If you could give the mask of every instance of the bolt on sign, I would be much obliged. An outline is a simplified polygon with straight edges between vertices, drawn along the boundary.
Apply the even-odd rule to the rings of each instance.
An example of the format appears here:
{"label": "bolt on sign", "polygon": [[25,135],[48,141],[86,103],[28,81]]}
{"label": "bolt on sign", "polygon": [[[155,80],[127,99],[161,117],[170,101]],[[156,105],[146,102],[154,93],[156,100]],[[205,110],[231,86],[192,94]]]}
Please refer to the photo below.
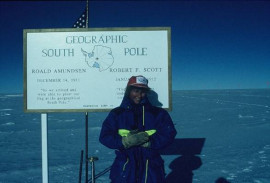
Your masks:
{"label": "bolt on sign", "polygon": [[149,95],[151,101],[168,110],[171,110],[171,29],[168,27],[146,27],[142,28],[122,28],[66,29],[24,29],[24,108],[25,112],[75,112],[108,111],[120,105],[123,98],[127,82],[130,77],[136,75],[144,75],[149,81],[149,85],[153,91]]}

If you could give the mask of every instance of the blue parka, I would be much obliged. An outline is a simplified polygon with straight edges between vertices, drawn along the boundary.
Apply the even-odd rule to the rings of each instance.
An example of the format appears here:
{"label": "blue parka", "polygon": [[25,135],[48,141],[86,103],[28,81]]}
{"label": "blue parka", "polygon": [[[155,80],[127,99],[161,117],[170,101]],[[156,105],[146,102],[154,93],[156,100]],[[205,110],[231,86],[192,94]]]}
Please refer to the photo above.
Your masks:
{"label": "blue parka", "polygon": [[[164,162],[159,153],[159,150],[172,143],[177,133],[175,129],[171,118],[167,111],[161,108],[152,106],[146,97],[142,100],[140,104],[134,104],[128,97],[124,97],[120,107],[113,109],[103,123],[99,139],[102,144],[111,149],[115,149],[116,157],[111,168],[110,177],[113,183],[164,183],[165,181]],[[147,132],[150,137],[150,147],[136,146],[126,149],[124,147],[122,143],[122,137],[127,135],[131,131],[136,129]]]}

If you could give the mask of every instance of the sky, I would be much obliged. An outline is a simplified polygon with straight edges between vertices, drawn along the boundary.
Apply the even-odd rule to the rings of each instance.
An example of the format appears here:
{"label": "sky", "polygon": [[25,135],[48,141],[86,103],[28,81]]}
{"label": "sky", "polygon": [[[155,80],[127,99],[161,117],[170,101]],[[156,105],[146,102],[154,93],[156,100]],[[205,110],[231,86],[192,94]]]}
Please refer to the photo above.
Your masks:
{"label": "sky", "polygon": [[[89,28],[118,27],[171,27],[172,85],[172,90],[196,90],[219,89],[251,89],[270,88],[270,2],[265,1],[183,1],[160,0],[156,1],[126,1],[122,0],[104,1],[89,1]],[[73,24],[82,13],[86,5],[86,1],[0,1],[1,39],[0,60],[0,93],[23,93],[23,29],[71,28]]]}

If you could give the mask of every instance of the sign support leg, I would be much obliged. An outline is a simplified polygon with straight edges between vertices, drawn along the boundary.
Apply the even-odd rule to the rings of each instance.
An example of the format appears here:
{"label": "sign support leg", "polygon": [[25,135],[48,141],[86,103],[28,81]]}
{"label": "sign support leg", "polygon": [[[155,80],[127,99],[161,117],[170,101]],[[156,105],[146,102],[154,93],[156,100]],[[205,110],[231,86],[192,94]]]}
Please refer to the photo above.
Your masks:
{"label": "sign support leg", "polygon": [[88,183],[88,112],[86,112],[85,115],[85,164],[86,162],[85,167],[85,183]]}
{"label": "sign support leg", "polygon": [[41,138],[42,144],[42,183],[48,183],[48,144],[47,131],[47,113],[42,113],[41,116],[41,134],[42,140]]}

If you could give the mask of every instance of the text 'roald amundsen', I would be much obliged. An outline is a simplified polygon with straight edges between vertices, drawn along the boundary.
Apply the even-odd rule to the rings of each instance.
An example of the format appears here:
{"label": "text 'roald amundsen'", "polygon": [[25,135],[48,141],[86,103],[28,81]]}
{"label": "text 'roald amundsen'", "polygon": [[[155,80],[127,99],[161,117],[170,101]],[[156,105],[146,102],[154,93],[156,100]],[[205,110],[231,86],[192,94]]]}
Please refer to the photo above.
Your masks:
{"label": "text 'roald amundsen'", "polygon": [[42,74],[57,73],[85,73],[87,72],[86,69],[52,69],[54,70],[50,69],[32,69],[32,72],[30,73],[35,74]]}

